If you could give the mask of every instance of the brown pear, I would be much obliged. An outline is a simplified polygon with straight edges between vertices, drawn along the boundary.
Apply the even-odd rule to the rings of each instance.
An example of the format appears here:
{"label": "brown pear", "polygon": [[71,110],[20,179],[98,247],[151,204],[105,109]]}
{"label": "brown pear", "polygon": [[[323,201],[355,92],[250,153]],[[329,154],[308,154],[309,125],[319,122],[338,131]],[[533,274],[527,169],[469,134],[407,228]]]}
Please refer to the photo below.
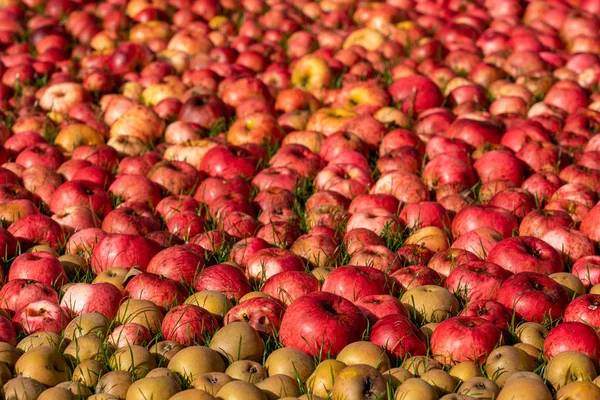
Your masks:
{"label": "brown pear", "polygon": [[275,374],[257,383],[256,386],[266,394],[268,400],[275,400],[284,397],[293,397],[301,395],[297,380],[286,375],[280,374]]}
{"label": "brown pear", "polygon": [[449,370],[449,374],[459,382],[464,382],[471,378],[482,377],[483,375],[479,366],[472,362],[462,362],[455,365]]}
{"label": "brown pear", "polygon": [[245,359],[254,361],[258,361],[262,360],[264,349],[264,344],[262,339],[256,330],[248,324],[244,322],[234,322],[224,326],[214,334],[210,344],[210,348],[218,352],[231,363],[232,362]]}
{"label": "brown pear", "polygon": [[426,323],[435,322],[439,322],[458,313],[460,307],[457,298],[450,292],[446,289],[435,285],[425,285],[411,288],[402,295],[401,301],[407,309],[410,316]]}
{"label": "brown pear", "polygon": [[99,379],[106,371],[104,365],[104,363],[97,360],[87,360],[78,364],[75,368],[73,372],[72,380],[75,381],[80,382],[88,387],[93,387],[97,385]]}
{"label": "brown pear", "polygon": [[314,361],[312,357],[302,351],[292,348],[281,348],[272,352],[267,358],[265,362],[265,368],[269,376],[280,374],[286,375],[294,379],[300,379],[300,381],[305,382],[315,370]]}
{"label": "brown pear", "polygon": [[110,356],[111,350],[107,349],[102,338],[95,334],[90,334],[78,337],[71,341],[64,351],[65,356],[74,361],[76,360],[80,362],[88,360],[105,360],[107,355]]}
{"label": "brown pear", "polygon": [[37,400],[75,400],[76,398],[73,393],[69,390],[64,388],[55,387],[47,389],[41,393]]}
{"label": "brown pear", "polygon": [[534,371],[535,365],[528,353],[512,346],[501,346],[492,351],[486,360],[485,369],[487,377],[493,380],[501,387],[505,384],[507,378],[512,374],[516,372],[527,371]]}
{"label": "brown pear", "polygon": [[96,394],[105,394],[114,396],[120,399],[125,399],[127,392],[133,381],[133,375],[127,371],[112,371],[101,376],[95,389]]}
{"label": "brown pear", "polygon": [[130,346],[126,346],[119,349],[112,355],[109,361],[110,368],[114,371],[120,370],[131,372],[136,379],[144,378],[148,372],[157,366],[155,359],[150,352],[150,351],[143,347],[138,345],[134,345]]}
{"label": "brown pear", "polygon": [[145,378],[135,381],[129,388],[126,395],[126,400],[145,400],[149,399],[158,400],[169,400],[174,395],[180,392],[181,388],[175,379],[170,376],[162,376],[160,377]]}
{"label": "brown pear", "polygon": [[442,395],[454,392],[457,386],[455,379],[448,373],[442,370],[433,369],[421,375],[421,379],[422,379],[428,383],[436,389],[440,395]]}
{"label": "brown pear", "polygon": [[203,391],[196,389],[187,389],[189,390],[181,391],[173,396],[168,400],[215,400],[215,398],[209,394]]}
{"label": "brown pear", "polygon": [[401,385],[406,380],[414,377],[414,375],[407,370],[403,368],[397,367],[399,368],[393,368],[387,371],[383,374],[384,378],[391,384],[394,389]]}
{"label": "brown pear", "polygon": [[205,373],[212,372],[225,372],[225,363],[219,354],[215,351],[209,348],[201,346],[190,346],[179,351],[168,364],[168,368],[176,373],[183,379],[191,381],[196,377]]}
{"label": "brown pear", "polygon": [[346,366],[343,362],[337,360],[329,359],[330,360],[325,360],[318,364],[315,370],[307,381],[307,387],[311,394],[327,398],[334,385],[336,379],[339,374]]}
{"label": "brown pear", "polygon": [[23,353],[23,350],[17,348],[8,343],[4,342],[0,342],[0,362],[6,364],[9,368],[9,369],[13,370],[15,365],[17,361]]}
{"label": "brown pear", "polygon": [[80,382],[72,381],[67,381],[55,386],[58,388],[62,388],[67,389],[74,394],[76,398],[86,398],[92,395],[92,393],[90,389]]}
{"label": "brown pear", "polygon": [[93,282],[94,283],[109,283],[113,285],[118,288],[121,292],[125,292],[124,284],[125,278],[129,272],[129,270],[124,268],[114,267],[103,271],[97,275]]}
{"label": "brown pear", "polygon": [[65,358],[55,348],[48,346],[42,346],[31,349],[20,357],[15,366],[15,373],[27,377],[32,378],[47,386],[54,386],[69,379],[71,372]]}
{"label": "brown pear", "polygon": [[572,382],[579,381],[591,381],[597,377],[596,369],[593,362],[586,354],[576,351],[567,351],[556,354],[548,363],[545,369],[545,377],[553,388],[557,391]]}
{"label": "brown pear", "polygon": [[210,372],[203,374],[196,377],[191,381],[191,387],[202,390],[214,396],[223,386],[233,380],[230,376],[225,373],[221,372]]}
{"label": "brown pear", "polygon": [[63,336],[71,340],[85,335],[92,334],[99,336],[105,336],[110,328],[110,321],[103,315],[99,313],[86,313],[76,317],[72,320],[69,323],[65,329]]}
{"label": "brown pear", "polygon": [[550,391],[541,379],[534,379],[526,377],[514,379],[508,381],[501,390],[496,400],[512,400],[516,399],[523,400],[553,400]]}
{"label": "brown pear", "polygon": [[[245,382],[254,383],[266,378],[268,376],[266,371],[260,363],[254,361],[246,360],[241,360],[233,362],[224,372],[234,379],[241,380]],[[271,353],[274,354],[275,352]]]}
{"label": "brown pear", "polygon": [[402,363],[402,367],[417,377],[433,369],[442,369],[442,365],[436,360],[432,358],[424,356],[414,356],[407,359]]}
{"label": "brown pear", "polygon": [[364,364],[369,365],[377,369],[381,372],[385,372],[391,368],[391,362],[385,350],[371,342],[363,341],[359,341],[346,345],[340,352],[336,358],[339,361],[343,362],[347,365]]}
{"label": "brown pear", "polygon": [[254,385],[246,382],[240,381],[232,381],[227,384],[223,386],[216,396],[215,396],[217,400],[267,400],[267,396],[264,392]]}
{"label": "brown pear", "polygon": [[556,400],[575,400],[600,399],[600,388],[592,383],[588,381],[579,381],[570,383],[558,391],[556,395]]}
{"label": "brown pear", "polygon": [[422,379],[418,378],[412,378],[407,380],[401,385],[397,389],[394,396],[394,400],[438,400],[439,398],[438,392],[432,386]]}
{"label": "brown pear", "polygon": [[162,320],[164,316],[162,312],[158,306],[150,301],[146,300],[140,300],[130,299],[123,302],[119,308],[116,318],[119,324],[122,325],[126,323],[136,323],[147,328],[154,334],[160,331]]}
{"label": "brown pear", "polygon": [[177,342],[170,340],[166,340],[155,343],[149,350],[154,356],[158,365],[166,365],[170,362],[174,355],[178,352],[184,348]]}
{"label": "brown pear", "polygon": [[357,364],[348,366],[338,373],[332,391],[332,398],[336,399],[353,400],[362,400],[365,398],[384,399],[386,392],[386,381],[381,373],[375,368],[365,364]]}
{"label": "brown pear", "polygon": [[544,344],[545,338],[549,333],[547,329],[542,325],[538,323],[532,322],[527,322],[517,327],[516,331],[516,335],[522,343],[530,344],[539,349],[542,349]]}
{"label": "brown pear", "polygon": [[30,335],[21,340],[17,345],[17,348],[25,352],[37,347],[46,346],[50,346],[62,352],[67,345],[69,341],[64,340],[60,335],[52,332],[38,332]]}
{"label": "brown pear", "polygon": [[457,391],[458,393],[467,395],[482,399],[494,399],[499,395],[500,389],[496,383],[486,378],[480,377],[474,377],[467,380],[461,384]]}
{"label": "brown pear", "polygon": [[39,396],[46,388],[43,384],[36,380],[28,377],[19,376],[10,380],[4,384],[3,388],[5,400],[14,400],[37,399]]}
{"label": "brown pear", "polygon": [[199,306],[210,312],[218,321],[222,321],[225,315],[233,306],[230,300],[222,293],[215,291],[204,290],[206,291],[195,292],[185,300],[185,304],[190,304]]}

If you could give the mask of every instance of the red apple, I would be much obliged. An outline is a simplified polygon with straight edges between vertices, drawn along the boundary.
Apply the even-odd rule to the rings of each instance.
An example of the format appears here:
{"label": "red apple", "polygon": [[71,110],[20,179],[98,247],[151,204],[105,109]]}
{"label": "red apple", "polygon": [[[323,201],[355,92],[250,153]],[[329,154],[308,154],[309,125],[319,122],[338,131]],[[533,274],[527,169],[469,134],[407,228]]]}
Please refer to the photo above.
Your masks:
{"label": "red apple", "polygon": [[370,341],[386,350],[390,356],[397,360],[403,360],[407,357],[416,356],[422,356],[427,354],[427,341],[425,336],[421,330],[416,326],[404,315],[388,315],[383,317],[372,327],[369,339]]}
{"label": "red apple", "polygon": [[477,317],[458,316],[450,318],[442,322],[434,331],[431,337],[431,350],[437,360],[444,364],[448,364],[453,365],[457,363],[470,361],[478,364],[482,364],[497,345],[502,343],[502,330],[492,323]]}
{"label": "red apple", "polygon": [[41,300],[26,305],[17,311],[12,321],[17,327],[21,331],[28,335],[38,332],[50,332],[60,334],[66,327],[70,320],[68,315],[57,303],[46,300]]}
{"label": "red apple", "polygon": [[240,303],[227,312],[224,318],[224,325],[234,322],[240,321],[245,322],[252,326],[258,333],[269,335],[279,332],[282,318],[284,313],[284,309],[280,303],[273,299],[260,297],[254,297]]}
{"label": "red apple", "polygon": [[288,306],[298,298],[309,293],[319,291],[319,280],[313,275],[309,273],[301,271],[285,271],[275,275],[266,281],[260,290],[278,300],[285,305]]}
{"label": "red apple", "polygon": [[572,300],[566,308],[563,319],[566,322],[581,322],[589,325],[596,329],[600,328],[600,295],[596,294],[584,294]]}
{"label": "red apple", "polygon": [[93,249],[91,261],[91,268],[97,274],[110,268],[117,267],[125,268],[129,269],[135,267],[145,271],[152,258],[161,250],[158,243],[152,240],[137,236],[122,234],[110,234],[101,238]]}
{"label": "red apple", "polygon": [[280,332],[280,340],[284,346],[298,349],[319,359],[334,357],[347,345],[360,340],[367,326],[367,320],[356,306],[349,301],[332,293],[320,292],[313,292],[296,299],[287,309],[282,321]]}
{"label": "red apple", "polygon": [[13,262],[9,269],[8,276],[8,281],[17,280],[32,280],[43,283],[47,285],[55,286],[59,287],[68,282],[65,270],[59,260],[53,255],[47,252],[35,252],[31,253],[25,253],[17,257]]}
{"label": "red apple", "polygon": [[109,283],[96,283],[92,284],[84,283],[76,283],[68,287],[60,303],[61,306],[72,316],[95,312],[97,312],[112,320],[117,314],[123,295],[117,287]]}
{"label": "red apple", "polygon": [[487,300],[484,299],[480,300],[470,301],[462,311],[460,316],[477,317],[481,318],[493,324],[503,330],[507,330],[513,321],[512,320],[513,315],[510,310],[500,303],[494,300]]}
{"label": "red apple", "polygon": [[578,351],[588,355],[596,364],[600,359],[600,338],[593,327],[580,322],[565,322],[558,325],[551,330],[545,339],[543,351],[547,359],[551,359],[558,354],[567,351]]}
{"label": "red apple", "polygon": [[554,320],[561,318],[567,305],[569,300],[565,291],[561,285],[550,278],[546,276],[532,272],[523,272],[512,276],[505,281],[501,286],[496,300],[513,311],[517,319],[523,319],[527,321],[541,322],[545,319]]}
{"label": "red apple", "polygon": [[173,308],[166,314],[163,320],[161,329],[165,340],[172,340],[184,346],[199,344],[204,344],[209,337],[218,329],[218,323],[214,317],[207,311],[201,307],[189,304],[184,304]]}
{"label": "red apple", "polygon": [[188,292],[182,284],[166,277],[149,273],[142,273],[135,276],[127,282],[125,287],[126,293],[130,298],[150,301],[162,308],[166,309],[183,303],[188,295]]}
{"label": "red apple", "polygon": [[454,294],[470,301],[477,300],[496,299],[502,283],[512,275],[509,271],[490,261],[476,261],[463,264],[453,269],[446,279],[446,287]]}
{"label": "red apple", "polygon": [[513,273],[526,272],[534,272],[545,275],[562,272],[564,268],[560,254],[548,244],[541,240],[531,236],[520,236],[502,240],[493,247],[486,258],[487,262],[494,263]]}

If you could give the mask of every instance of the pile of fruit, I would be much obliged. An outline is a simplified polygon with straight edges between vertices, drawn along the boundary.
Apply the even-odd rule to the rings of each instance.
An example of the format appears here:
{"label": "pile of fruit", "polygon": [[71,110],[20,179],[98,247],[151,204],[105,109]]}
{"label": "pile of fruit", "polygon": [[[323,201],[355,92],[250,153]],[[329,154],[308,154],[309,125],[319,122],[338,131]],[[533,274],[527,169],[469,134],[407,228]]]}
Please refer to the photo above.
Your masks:
{"label": "pile of fruit", "polygon": [[0,11],[0,385],[6,400],[121,399],[269,400],[274,399],[392,400],[481,399],[600,399],[600,202],[600,0],[134,0],[1,0]]}

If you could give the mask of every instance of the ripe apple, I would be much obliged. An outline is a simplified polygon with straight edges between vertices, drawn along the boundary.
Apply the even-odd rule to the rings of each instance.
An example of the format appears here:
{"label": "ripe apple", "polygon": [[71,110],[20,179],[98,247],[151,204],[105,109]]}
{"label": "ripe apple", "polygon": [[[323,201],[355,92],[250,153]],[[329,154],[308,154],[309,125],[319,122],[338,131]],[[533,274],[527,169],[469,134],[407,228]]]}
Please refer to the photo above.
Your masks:
{"label": "ripe apple", "polygon": [[348,344],[360,340],[367,324],[366,319],[357,307],[347,300],[335,294],[323,292],[313,292],[300,297],[288,307],[282,321],[280,332],[280,339],[285,346],[296,348],[320,359],[327,357],[334,357]]}
{"label": "ripe apple", "polygon": [[479,364],[483,363],[496,346],[502,342],[502,330],[495,325],[481,318],[477,317],[458,316],[450,318],[440,323],[431,336],[431,350],[437,360],[444,364],[449,364],[453,365],[462,362],[471,361]]}
{"label": "ripe apple", "polygon": [[566,293],[560,284],[546,276],[532,272],[522,272],[509,277],[501,286],[496,300],[513,311],[518,319],[523,319],[527,321],[540,322],[547,318],[554,320],[562,317],[565,309],[569,301]]}
{"label": "ripe apple", "polygon": [[408,356],[414,356],[425,355],[427,352],[427,343],[426,338],[422,331],[409,320],[405,315],[392,314],[383,317],[376,322],[372,328],[369,338],[371,342],[385,349],[390,356],[397,360],[402,360]]}

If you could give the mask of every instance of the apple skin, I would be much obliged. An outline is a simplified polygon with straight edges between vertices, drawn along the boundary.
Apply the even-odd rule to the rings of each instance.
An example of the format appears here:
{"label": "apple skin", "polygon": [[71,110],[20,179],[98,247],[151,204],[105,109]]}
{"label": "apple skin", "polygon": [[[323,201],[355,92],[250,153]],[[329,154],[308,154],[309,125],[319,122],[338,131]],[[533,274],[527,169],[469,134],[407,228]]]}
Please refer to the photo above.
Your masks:
{"label": "apple skin", "polygon": [[50,301],[58,304],[58,293],[49,285],[32,280],[18,279],[7,282],[0,291],[0,308],[14,314],[19,309],[27,305],[41,300]]}
{"label": "apple skin", "polygon": [[457,268],[466,263],[473,261],[480,261],[479,257],[473,253],[466,250],[454,248],[450,248],[436,253],[431,257],[427,264],[427,266],[435,270],[441,277],[446,278],[451,273],[453,269]]}
{"label": "apple skin", "polygon": [[323,291],[335,294],[353,302],[367,295],[375,295],[387,293],[390,291],[387,275],[383,272],[373,268],[362,266],[346,265],[337,268],[326,278],[322,288]]}
{"label": "apple skin", "polygon": [[185,284],[192,284],[198,275],[203,270],[206,261],[205,250],[200,246],[193,244],[184,244],[169,247],[157,253],[149,262],[147,268],[148,273],[160,275]]}
{"label": "apple skin", "polygon": [[414,229],[418,229],[429,226],[435,226],[441,229],[447,229],[451,227],[451,219],[447,210],[440,204],[436,202],[423,202],[419,203],[407,204],[400,213],[399,218],[400,222],[404,224],[407,228]]}
{"label": "apple skin", "polygon": [[41,300],[26,305],[17,311],[12,320],[18,330],[23,332],[28,335],[38,332],[51,332],[59,334],[64,330],[70,321],[69,315],[59,305],[54,302],[46,300]]}
{"label": "apple skin", "polygon": [[424,76],[416,75],[412,75],[395,81],[387,90],[395,103],[400,105],[400,110],[406,114],[412,113],[417,114],[428,109],[437,107],[441,105],[444,99],[443,95],[437,85],[432,81]]}
{"label": "apple skin", "polygon": [[487,357],[502,340],[502,330],[492,323],[477,317],[457,316],[459,317],[452,317],[442,322],[434,331],[431,337],[431,352],[436,355],[435,358],[443,364],[448,364],[453,365],[457,363],[470,361],[479,364],[484,363]]}
{"label": "apple skin", "polygon": [[225,264],[216,264],[202,270],[194,284],[195,291],[212,290],[220,292],[236,302],[246,294],[252,291],[249,281],[242,271],[237,267]]}
{"label": "apple skin", "polygon": [[11,321],[7,318],[3,316],[0,316],[0,341],[7,343],[13,346],[16,346],[18,341],[17,333],[15,328]]}
{"label": "apple skin", "polygon": [[593,327],[580,322],[563,322],[552,329],[547,336],[544,342],[543,352],[547,359],[551,359],[558,354],[565,351],[578,351],[588,355],[596,364],[600,359],[600,338]]}
{"label": "apple skin", "polygon": [[522,219],[519,228],[519,236],[531,236],[539,238],[543,237],[548,232],[559,227],[570,228],[574,226],[574,222],[570,215],[567,212],[559,210],[533,210]]}
{"label": "apple skin", "polygon": [[565,311],[563,321],[566,322],[581,322],[589,325],[596,329],[600,328],[600,295],[596,294],[584,294],[572,300],[566,308]]}
{"label": "apple skin", "polygon": [[597,284],[600,283],[600,256],[591,255],[593,256],[588,256],[582,257],[575,262],[572,267],[571,272],[574,275],[579,278],[586,288],[588,288]]}
{"label": "apple skin", "polygon": [[27,249],[35,244],[44,244],[49,246],[56,250],[60,249],[66,243],[64,232],[60,225],[49,217],[41,215],[29,215],[21,218],[14,222],[9,226],[8,230],[17,240],[21,246],[22,250]]}
{"label": "apple skin", "polygon": [[0,228],[0,258],[4,260],[8,260],[13,258],[16,254],[17,250],[17,241],[13,235],[10,232],[3,228]]}
{"label": "apple skin", "polygon": [[162,322],[161,329],[165,340],[172,340],[184,346],[188,346],[196,343],[203,344],[207,338],[211,336],[219,327],[217,320],[207,311],[201,307],[189,304],[184,304],[173,308],[167,312]]}
{"label": "apple skin", "polygon": [[149,273],[142,273],[135,276],[127,282],[125,287],[127,295],[133,299],[147,300],[153,302],[159,307],[164,309],[168,309],[172,306],[182,304],[188,295],[188,292],[182,284],[166,277]]}
{"label": "apple skin", "polygon": [[464,297],[470,301],[496,299],[499,290],[503,282],[511,276],[511,272],[492,262],[486,261],[476,261],[463,264],[453,269],[446,279],[446,286],[453,294]]}
{"label": "apple skin", "polygon": [[130,269],[136,267],[145,271],[150,261],[161,249],[160,245],[156,242],[152,240],[137,236],[122,234],[111,234],[102,237],[94,248],[91,261],[91,267],[94,273],[98,274],[110,268],[119,267]]}
{"label": "apple skin", "polygon": [[235,262],[241,266],[246,267],[248,261],[252,255],[259,251],[270,247],[270,244],[262,239],[254,237],[248,237],[240,240],[233,245],[230,251],[229,260]]}
{"label": "apple skin", "polygon": [[123,295],[117,287],[109,283],[96,283],[92,284],[84,283],[76,283],[68,287],[60,303],[61,307],[72,316],[95,312],[97,312],[112,320],[117,314]]}
{"label": "apple skin", "polygon": [[100,228],[87,228],[80,231],[73,233],[67,242],[65,252],[67,254],[79,254],[89,263],[90,258],[96,245],[106,234]]}
{"label": "apple skin", "polygon": [[152,335],[149,329],[146,327],[137,323],[130,322],[117,326],[107,338],[107,342],[115,349],[122,349],[120,348],[136,345],[141,345],[145,343],[152,343]]}
{"label": "apple skin", "polygon": [[452,223],[452,232],[455,238],[475,229],[485,227],[495,230],[501,234],[504,238],[511,237],[513,232],[518,229],[518,222],[516,218],[507,211],[498,207],[487,205],[471,205],[462,209],[455,217]]}
{"label": "apple skin", "polygon": [[501,286],[496,300],[513,311],[518,320],[523,319],[529,322],[542,322],[546,317],[555,320],[562,317],[569,300],[565,291],[561,285],[550,278],[546,276],[532,272],[523,272],[514,275],[506,280]]}
{"label": "apple skin", "polygon": [[282,305],[277,301],[273,299],[260,297],[255,297],[244,301],[228,311],[224,318],[224,325],[239,321],[247,323],[260,333],[267,335],[278,334],[281,325],[281,321],[285,311]]}
{"label": "apple skin", "polygon": [[408,312],[402,303],[394,296],[386,294],[378,295],[365,296],[359,299],[354,303],[368,319],[371,325],[373,325],[379,320],[389,315],[400,315],[408,317]]}
{"label": "apple skin", "polygon": [[396,315],[391,314],[383,317],[376,322],[373,326],[369,337],[369,341],[385,349],[389,356],[395,360],[402,360],[409,356],[422,356],[427,354],[427,339],[421,330],[414,324],[410,320],[407,316],[398,314]]}
{"label": "apple skin", "polygon": [[178,213],[182,213],[187,211],[194,212],[198,209],[199,205],[198,201],[189,196],[185,195],[172,195],[163,198],[156,206],[156,211],[157,215],[161,217],[166,221],[172,216]]}
{"label": "apple skin", "polygon": [[298,256],[288,250],[277,248],[267,248],[258,251],[248,258],[246,266],[246,273],[251,282],[258,282],[265,281],[271,277],[281,272],[288,271],[305,271],[304,261]]}
{"label": "apple skin", "polygon": [[460,314],[461,316],[478,317],[486,320],[504,331],[508,330],[511,322],[512,322],[512,312],[502,304],[494,300],[475,300],[469,302]]}
{"label": "apple skin", "polygon": [[279,333],[281,342],[284,346],[298,349],[320,360],[331,357],[335,357],[348,344],[361,340],[363,334],[367,327],[367,320],[357,307],[347,300],[332,293],[320,292],[313,292],[298,298],[288,307],[284,315]]}
{"label": "apple skin", "polygon": [[539,239],[531,236],[519,236],[505,239],[499,242],[492,248],[487,257],[486,261],[497,264],[509,271],[513,273],[526,272],[534,272],[546,275],[563,272],[564,268],[561,255],[551,246]]}
{"label": "apple skin", "polygon": [[160,220],[151,212],[130,207],[123,206],[111,211],[107,214],[102,222],[102,230],[109,234],[125,234],[139,236],[144,236],[150,233],[161,229]]}
{"label": "apple skin", "polygon": [[20,279],[28,279],[43,283],[47,285],[60,287],[68,282],[66,273],[60,261],[53,255],[47,252],[35,252],[31,253],[25,253],[17,257],[13,262],[8,273],[8,281]]}
{"label": "apple skin", "polygon": [[283,305],[288,306],[298,298],[309,293],[315,292],[319,290],[319,280],[312,274],[302,271],[285,271],[273,276],[265,282],[261,289],[261,291],[280,301]]}
{"label": "apple skin", "polygon": [[112,209],[110,198],[102,186],[94,182],[83,180],[74,180],[64,183],[58,187],[52,195],[50,202],[50,210],[54,213],[59,213],[67,207],[77,205],[91,207],[94,212],[101,216],[107,215]]}
{"label": "apple skin", "polygon": [[413,265],[405,267],[399,269],[390,275],[389,279],[394,283],[394,286],[404,291],[417,286],[434,285],[439,285],[442,281],[442,279],[436,271],[428,267],[421,265]]}
{"label": "apple skin", "polygon": [[496,180],[506,180],[513,183],[514,185],[519,186],[522,184],[524,177],[524,170],[522,162],[508,151],[497,150],[495,151],[491,151],[486,153],[473,164],[473,166],[482,183],[486,183]]}

